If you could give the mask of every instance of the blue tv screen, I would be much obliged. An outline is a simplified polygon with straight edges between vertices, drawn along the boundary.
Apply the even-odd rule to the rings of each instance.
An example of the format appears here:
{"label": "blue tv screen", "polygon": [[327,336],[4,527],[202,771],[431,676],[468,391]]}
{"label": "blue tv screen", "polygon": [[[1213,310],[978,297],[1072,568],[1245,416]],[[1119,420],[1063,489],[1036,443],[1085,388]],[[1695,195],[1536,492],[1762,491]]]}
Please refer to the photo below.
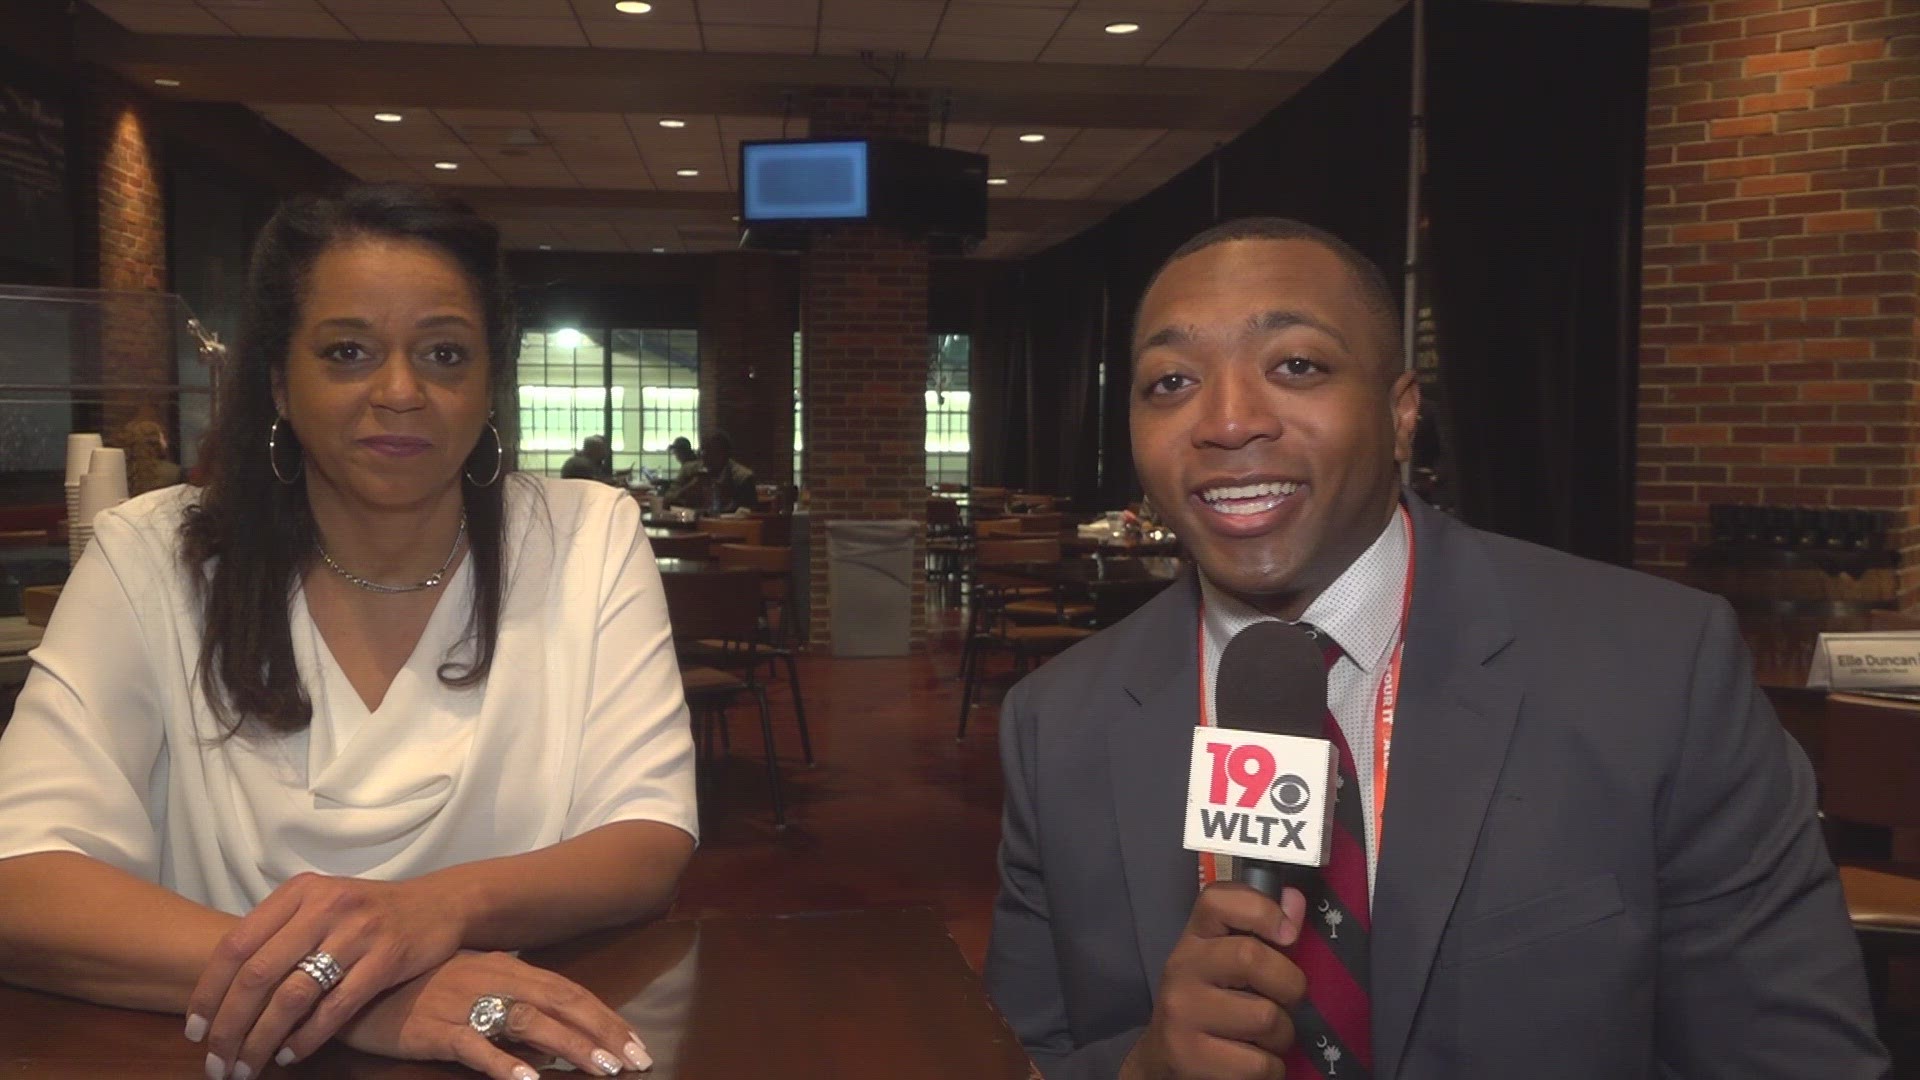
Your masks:
{"label": "blue tv screen", "polygon": [[796,141],[742,144],[742,222],[765,222],[866,219],[870,213],[868,182],[868,144],[863,141]]}

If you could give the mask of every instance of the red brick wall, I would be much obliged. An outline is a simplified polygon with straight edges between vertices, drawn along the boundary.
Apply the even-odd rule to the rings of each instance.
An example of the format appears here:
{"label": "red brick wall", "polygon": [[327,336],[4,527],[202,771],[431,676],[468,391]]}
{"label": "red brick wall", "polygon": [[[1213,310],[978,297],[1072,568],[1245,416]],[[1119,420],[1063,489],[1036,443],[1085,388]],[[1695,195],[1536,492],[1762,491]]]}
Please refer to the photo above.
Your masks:
{"label": "red brick wall", "polygon": [[754,470],[756,477],[764,482],[791,483],[793,428],[792,334],[795,328],[795,301],[790,275],[775,256],[749,253],[725,253],[711,257],[701,295],[700,360],[701,417],[703,429],[718,426],[735,440],[735,457]]}
{"label": "red brick wall", "polygon": [[1640,374],[1636,559],[1650,570],[1683,565],[1690,548],[1707,540],[1707,507],[1716,503],[1877,508],[1902,514],[1903,598],[1920,599],[1920,435],[1920,354],[1916,353],[1916,297],[1920,290],[1920,12],[1909,0],[1655,0],[1652,16]]}
{"label": "red brick wall", "polygon": [[[925,388],[928,358],[928,243],[881,227],[844,227],[817,236],[808,259],[803,297],[806,484],[814,524],[811,637],[815,644],[829,644],[830,619],[825,523],[834,520],[924,519]],[[889,91],[878,88],[827,88],[813,93],[810,131],[813,136],[881,136],[925,141],[927,128],[927,95],[922,91]],[[924,574],[913,573],[913,645],[921,648],[926,638]],[[917,540],[914,567],[924,556]]]}
{"label": "red brick wall", "polygon": [[[81,173],[90,187],[77,200],[81,208],[79,239],[82,280],[106,290],[128,293],[163,293],[166,288],[166,226],[160,146],[138,102],[123,92],[105,86],[93,88],[81,121]],[[109,435],[127,420],[150,416],[170,425],[175,402],[165,389],[175,381],[169,309],[162,302],[130,296],[108,302],[103,313],[96,353],[77,358],[74,380],[141,389],[107,391],[97,421]]]}

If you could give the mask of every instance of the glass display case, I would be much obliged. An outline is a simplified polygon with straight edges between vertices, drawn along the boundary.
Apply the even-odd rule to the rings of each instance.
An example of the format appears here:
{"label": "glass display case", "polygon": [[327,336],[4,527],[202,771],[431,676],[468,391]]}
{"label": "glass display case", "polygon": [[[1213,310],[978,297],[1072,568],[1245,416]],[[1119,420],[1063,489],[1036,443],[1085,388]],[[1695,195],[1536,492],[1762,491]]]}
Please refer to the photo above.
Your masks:
{"label": "glass display case", "polygon": [[[177,482],[197,465],[197,449],[211,419],[213,390],[225,349],[178,297],[172,294],[0,285],[0,616],[19,614],[22,587],[60,582],[74,554],[68,547],[79,482],[89,469],[91,436],[123,455],[103,455],[117,468],[124,465],[132,495],[159,482]],[[104,495],[95,489],[93,505]]]}

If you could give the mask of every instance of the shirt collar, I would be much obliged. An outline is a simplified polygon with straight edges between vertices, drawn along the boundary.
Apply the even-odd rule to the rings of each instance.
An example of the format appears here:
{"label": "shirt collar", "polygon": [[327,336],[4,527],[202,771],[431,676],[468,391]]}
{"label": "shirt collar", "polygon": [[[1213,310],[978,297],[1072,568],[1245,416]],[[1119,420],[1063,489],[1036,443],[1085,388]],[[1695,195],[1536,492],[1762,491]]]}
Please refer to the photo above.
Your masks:
{"label": "shirt collar", "polygon": [[[1382,662],[1398,634],[1408,563],[1408,537],[1403,522],[1404,511],[1397,510],[1370,546],[1306,609],[1302,619],[1329,635],[1351,661],[1369,674]],[[1205,630],[1215,649],[1221,649],[1235,634],[1258,621],[1279,621],[1213,585],[1202,570],[1198,575],[1204,602]]]}

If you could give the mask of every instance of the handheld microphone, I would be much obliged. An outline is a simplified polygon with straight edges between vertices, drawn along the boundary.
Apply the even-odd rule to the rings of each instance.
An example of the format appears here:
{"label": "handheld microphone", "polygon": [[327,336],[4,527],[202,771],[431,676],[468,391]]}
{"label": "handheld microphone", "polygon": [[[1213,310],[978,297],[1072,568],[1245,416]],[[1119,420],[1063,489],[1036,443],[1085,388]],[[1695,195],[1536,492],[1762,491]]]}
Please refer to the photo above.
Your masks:
{"label": "handheld microphone", "polygon": [[1266,620],[1243,629],[1225,647],[1216,678],[1215,727],[1198,729],[1190,776],[1186,847],[1236,856],[1236,879],[1277,900],[1286,885],[1307,891],[1327,861],[1337,764],[1333,744],[1324,738],[1327,681],[1324,655],[1316,637],[1294,625]]}

